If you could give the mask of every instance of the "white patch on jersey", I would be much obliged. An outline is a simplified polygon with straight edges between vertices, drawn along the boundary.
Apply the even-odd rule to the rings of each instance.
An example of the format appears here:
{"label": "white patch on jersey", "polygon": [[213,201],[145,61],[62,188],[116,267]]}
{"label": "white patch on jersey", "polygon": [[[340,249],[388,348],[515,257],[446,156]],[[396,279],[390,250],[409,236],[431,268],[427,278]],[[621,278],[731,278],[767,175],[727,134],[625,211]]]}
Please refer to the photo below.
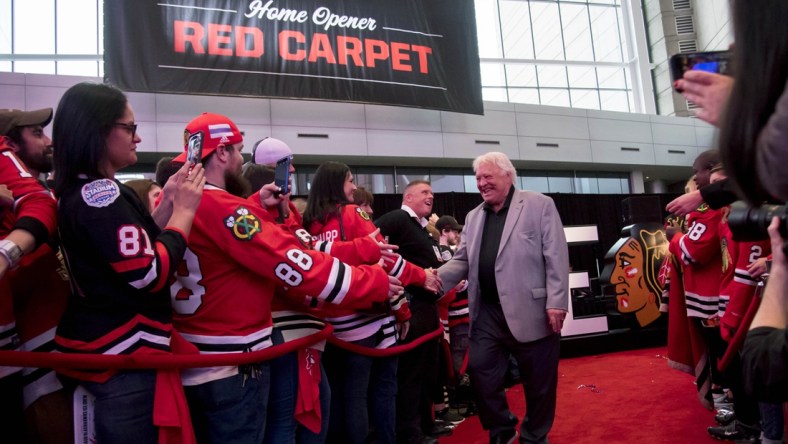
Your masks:
{"label": "white patch on jersey", "polygon": [[88,206],[100,208],[109,206],[111,204],[120,196],[120,190],[117,183],[109,179],[99,179],[84,185],[81,191],[83,199]]}

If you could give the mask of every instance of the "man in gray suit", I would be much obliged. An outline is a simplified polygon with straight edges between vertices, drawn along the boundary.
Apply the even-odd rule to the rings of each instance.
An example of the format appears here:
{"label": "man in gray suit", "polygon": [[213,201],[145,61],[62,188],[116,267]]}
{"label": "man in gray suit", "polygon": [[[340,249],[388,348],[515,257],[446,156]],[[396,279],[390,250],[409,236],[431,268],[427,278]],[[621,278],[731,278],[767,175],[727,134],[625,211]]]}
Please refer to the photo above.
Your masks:
{"label": "man in gray suit", "polygon": [[470,342],[469,371],[479,402],[479,414],[483,427],[490,431],[490,443],[515,443],[517,436],[516,427],[518,420],[509,409],[504,390],[504,380],[510,354],[517,359],[525,391],[527,412],[520,429],[520,443],[545,443],[555,415],[560,332],[568,307],[568,249],[561,221],[552,199],[539,193],[515,189],[516,170],[504,153],[490,152],[476,158],[473,163],[477,184],[484,203],[468,213],[460,245],[453,259],[438,269],[445,288],[452,288],[458,281],[467,277],[470,314]]}

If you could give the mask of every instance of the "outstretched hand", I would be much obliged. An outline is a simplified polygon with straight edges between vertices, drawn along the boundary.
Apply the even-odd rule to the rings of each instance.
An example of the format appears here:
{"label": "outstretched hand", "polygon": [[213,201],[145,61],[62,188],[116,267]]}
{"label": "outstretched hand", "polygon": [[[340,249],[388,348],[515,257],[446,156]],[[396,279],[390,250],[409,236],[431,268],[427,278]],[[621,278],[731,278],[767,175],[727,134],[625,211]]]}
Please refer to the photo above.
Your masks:
{"label": "outstretched hand", "polygon": [[423,287],[424,288],[436,294],[441,294],[443,291],[443,283],[437,273],[437,270],[429,268],[425,269],[426,277]]}
{"label": "outstretched hand", "polygon": [[682,195],[673,200],[666,206],[666,210],[674,215],[682,217],[697,209],[703,202],[703,198],[700,191],[696,190]]}
{"label": "outstretched hand", "polygon": [[395,277],[389,275],[389,291],[388,296],[390,298],[398,296],[404,292],[404,288],[400,280]]}

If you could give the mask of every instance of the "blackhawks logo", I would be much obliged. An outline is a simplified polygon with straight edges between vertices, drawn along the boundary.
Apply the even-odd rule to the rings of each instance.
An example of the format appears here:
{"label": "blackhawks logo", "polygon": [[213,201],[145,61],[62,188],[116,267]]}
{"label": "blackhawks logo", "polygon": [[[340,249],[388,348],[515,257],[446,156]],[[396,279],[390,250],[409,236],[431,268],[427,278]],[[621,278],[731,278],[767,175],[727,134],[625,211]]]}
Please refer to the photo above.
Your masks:
{"label": "blackhawks logo", "polygon": [[708,204],[704,202],[695,210],[702,213],[708,211],[710,208]]}
{"label": "blackhawks logo", "polygon": [[249,210],[243,207],[239,207],[234,214],[225,218],[225,224],[235,238],[242,241],[248,241],[252,239],[255,234],[261,232],[261,222],[255,215],[250,214]]}
{"label": "blackhawks logo", "polygon": [[357,206],[356,211],[361,218],[366,221],[369,221],[370,219],[369,215],[361,208]]}

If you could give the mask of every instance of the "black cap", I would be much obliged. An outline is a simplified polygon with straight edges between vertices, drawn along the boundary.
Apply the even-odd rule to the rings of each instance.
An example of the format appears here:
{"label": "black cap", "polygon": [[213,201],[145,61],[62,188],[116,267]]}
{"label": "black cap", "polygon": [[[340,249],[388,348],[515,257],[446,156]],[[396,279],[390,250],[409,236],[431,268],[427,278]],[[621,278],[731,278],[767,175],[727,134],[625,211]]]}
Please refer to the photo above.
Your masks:
{"label": "black cap", "polygon": [[435,224],[435,227],[441,232],[445,229],[449,229],[457,231],[462,231],[463,226],[459,224],[455,218],[451,216],[446,215],[440,217]]}

